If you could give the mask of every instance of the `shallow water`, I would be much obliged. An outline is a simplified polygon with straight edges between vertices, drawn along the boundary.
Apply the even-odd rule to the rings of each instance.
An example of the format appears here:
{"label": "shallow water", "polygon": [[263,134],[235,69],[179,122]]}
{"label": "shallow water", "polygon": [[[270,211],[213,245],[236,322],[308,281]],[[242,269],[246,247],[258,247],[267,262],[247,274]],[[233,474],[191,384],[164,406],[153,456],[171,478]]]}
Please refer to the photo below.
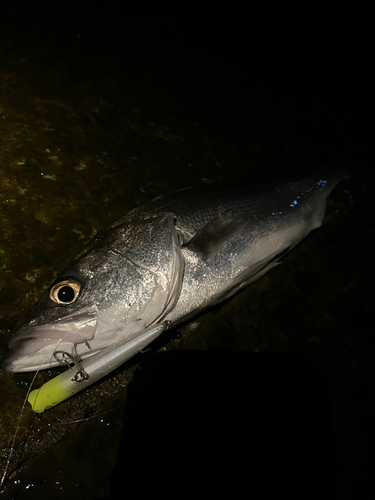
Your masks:
{"label": "shallow water", "polygon": [[[338,187],[333,199],[343,207],[339,214],[300,244],[273,272],[207,316],[195,331],[186,329],[165,340],[167,350],[141,358],[103,383],[37,418],[26,404],[8,471],[3,498],[38,498],[46,496],[95,499],[109,497],[120,484],[125,493],[193,490],[198,486],[235,495],[245,480],[256,484],[277,484],[296,493],[305,487],[303,497],[324,490],[330,499],[335,486],[337,498],[366,498],[371,476],[374,408],[375,348],[371,326],[373,224],[371,216],[371,180],[365,168],[369,158],[369,115],[365,95],[340,79],[340,64],[333,68],[311,50],[305,58],[266,23],[253,23],[250,31],[237,18],[239,29],[229,29],[224,16],[220,21],[224,28],[136,14],[120,21],[116,11],[61,13],[57,16],[9,6],[0,45],[1,227],[0,252],[3,271],[0,283],[0,354],[6,352],[9,331],[60,271],[96,232],[138,204],[166,191],[207,182],[250,182],[260,174],[283,178],[290,170],[309,171],[334,158],[344,161],[355,177]],[[11,375],[0,372],[0,440],[5,458],[32,374]],[[36,386],[54,374],[38,374]],[[246,449],[246,460],[238,459]]]}

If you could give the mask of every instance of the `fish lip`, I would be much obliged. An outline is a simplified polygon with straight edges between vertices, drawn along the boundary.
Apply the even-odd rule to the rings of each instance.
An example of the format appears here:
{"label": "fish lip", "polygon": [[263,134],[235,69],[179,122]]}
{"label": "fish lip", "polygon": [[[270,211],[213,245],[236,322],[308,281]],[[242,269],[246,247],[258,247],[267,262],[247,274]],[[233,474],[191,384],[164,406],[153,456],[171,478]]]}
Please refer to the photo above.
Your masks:
{"label": "fish lip", "polygon": [[[60,340],[66,336],[71,330],[77,330],[77,343],[92,339],[96,332],[96,328],[99,316],[99,311],[96,305],[93,305],[83,311],[77,312],[63,317],[45,324],[39,325],[32,325],[32,320],[25,324],[21,320],[14,329],[9,340],[8,345],[10,349],[17,348],[20,344],[28,341],[28,340],[45,338],[46,341],[51,340]],[[91,323],[95,323],[91,325],[91,332],[86,334],[81,330]]]}
{"label": "fish lip", "polygon": [[[47,347],[48,347],[47,343],[43,346],[43,340],[35,338],[27,338],[29,339],[19,341],[14,349],[12,349],[4,356],[0,359],[0,366],[5,372],[13,373],[29,371],[35,371],[39,369],[43,369],[45,364],[47,368],[52,366],[50,362],[43,363],[35,362],[35,358],[43,347]],[[33,347],[31,354],[27,352]],[[51,349],[53,344],[49,344]],[[46,359],[50,359],[50,357],[46,357]]]}
{"label": "fish lip", "polygon": [[14,362],[13,356],[10,356],[14,353],[12,351],[8,353],[1,359],[0,364],[0,368],[4,371],[9,373],[13,373],[17,372],[13,369],[13,360]]}
{"label": "fish lip", "polygon": [[46,362],[36,362],[32,360],[37,351],[33,354],[23,354],[23,350],[25,347],[24,343],[22,343],[13,350],[10,350],[0,361],[0,368],[4,371],[10,373],[19,373],[33,371],[37,371],[52,367],[57,366],[57,363],[51,363],[52,356],[45,356]]}
{"label": "fish lip", "polygon": [[99,317],[99,311],[95,304],[81,312],[72,314],[43,325],[34,325],[30,326],[30,322],[25,324],[20,321],[16,326],[11,335],[9,342],[10,351],[0,360],[0,366],[4,371],[12,373],[37,370],[52,367],[55,363],[51,364],[51,360],[50,356],[45,357],[46,363],[41,363],[36,361],[43,351],[48,352],[48,348],[53,352],[60,344],[65,346],[82,343],[92,339],[96,334]]}

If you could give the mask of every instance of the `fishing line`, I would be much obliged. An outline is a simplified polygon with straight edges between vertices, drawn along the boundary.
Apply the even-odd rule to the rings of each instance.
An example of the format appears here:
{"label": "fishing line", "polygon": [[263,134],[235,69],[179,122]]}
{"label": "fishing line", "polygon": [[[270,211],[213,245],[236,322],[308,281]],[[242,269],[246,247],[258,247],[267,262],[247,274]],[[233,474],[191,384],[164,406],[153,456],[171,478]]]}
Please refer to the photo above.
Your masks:
{"label": "fishing line", "polygon": [[[20,422],[30,393],[37,376],[39,373],[44,362],[46,357],[47,357],[48,353],[46,353],[39,366],[30,384],[26,395],[24,399],[20,414],[17,421],[16,428],[11,445],[9,455],[6,462],[3,474],[0,481],[0,491],[1,491],[9,469],[9,465],[14,452],[14,446],[20,425]],[[60,339],[55,348],[55,351],[61,342],[63,340]],[[51,362],[53,354],[52,353],[50,360]]]}
{"label": "fishing line", "polygon": [[52,425],[66,425],[83,422],[83,421],[87,421],[92,419],[97,418],[104,415],[108,413],[110,413],[118,409],[124,408],[125,404],[125,403],[109,410],[102,412],[98,414],[87,417],[80,419],[72,421],[64,422],[57,422]]}
{"label": "fishing line", "polygon": [[[20,426],[21,419],[23,415],[25,407],[33,385],[49,353],[46,353],[41,361],[39,366],[35,373],[27,391],[27,393],[24,399],[19,416],[17,422],[15,432],[12,441],[10,449],[9,455],[6,461],[5,466],[0,482],[0,491],[3,486],[8,473],[11,460],[14,455],[15,449],[14,447]],[[96,418],[123,407],[124,405],[119,406],[93,416],[68,422],[57,422],[53,425],[67,425],[77,423]],[[51,363],[53,355],[61,344],[68,332],[67,332],[65,336],[60,339],[56,344],[53,352],[50,356],[50,363]],[[39,394],[37,394],[35,399],[37,399]]]}
{"label": "fishing line", "polygon": [[16,425],[16,429],[13,438],[8,458],[6,462],[4,471],[0,481],[0,492],[2,488],[9,468],[10,461],[13,455],[14,450],[14,446],[18,431],[20,426],[20,422],[23,415],[24,409],[26,405],[32,386],[35,381],[36,378],[39,373],[41,367],[44,360],[43,360],[35,374],[30,384],[22,406],[20,414]]}

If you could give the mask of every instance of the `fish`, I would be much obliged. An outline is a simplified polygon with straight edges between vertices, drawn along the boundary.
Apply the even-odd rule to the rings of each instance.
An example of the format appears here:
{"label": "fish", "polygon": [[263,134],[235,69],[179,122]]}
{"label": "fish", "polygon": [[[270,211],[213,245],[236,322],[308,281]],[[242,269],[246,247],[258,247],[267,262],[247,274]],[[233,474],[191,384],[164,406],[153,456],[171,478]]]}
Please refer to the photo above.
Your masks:
{"label": "fish", "polygon": [[347,178],[346,174],[335,172],[323,175],[313,174],[302,179],[275,183],[263,183],[246,186],[220,186],[208,185],[182,189],[159,196],[135,208],[105,229],[100,231],[76,259],[62,271],[27,315],[20,320],[12,331],[9,341],[10,350],[1,361],[1,368],[10,373],[36,371],[58,366],[63,363],[76,364],[100,353],[118,344],[132,343],[132,353],[137,352],[137,338],[142,338],[138,351],[145,347],[144,332],[153,331],[152,339],[165,329],[185,322],[234,295],[280,264],[282,258],[312,231],[320,227],[328,217],[329,195],[339,182]]}

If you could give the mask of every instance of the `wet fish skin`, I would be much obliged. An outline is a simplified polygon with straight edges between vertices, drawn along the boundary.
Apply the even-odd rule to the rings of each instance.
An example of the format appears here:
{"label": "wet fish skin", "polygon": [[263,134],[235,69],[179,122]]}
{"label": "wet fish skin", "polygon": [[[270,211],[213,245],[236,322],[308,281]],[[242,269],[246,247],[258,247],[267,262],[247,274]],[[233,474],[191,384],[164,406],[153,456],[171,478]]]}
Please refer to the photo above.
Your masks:
{"label": "wet fish skin", "polygon": [[[249,188],[207,187],[182,189],[156,198],[133,210],[97,235],[88,247],[60,275],[26,317],[19,322],[12,333],[9,344],[11,350],[2,361],[2,368],[9,372],[31,371],[58,365],[54,355],[55,351],[74,352],[84,359],[126,337],[132,339],[149,326],[167,320],[174,324],[184,321],[227,298],[258,279],[278,264],[280,259],[313,230],[319,227],[324,220],[328,195],[346,175],[336,174],[324,176],[312,176],[302,180],[273,185],[254,186]],[[51,291],[62,283],[75,281],[80,289],[76,299],[70,304],[57,304],[51,297]]]}

